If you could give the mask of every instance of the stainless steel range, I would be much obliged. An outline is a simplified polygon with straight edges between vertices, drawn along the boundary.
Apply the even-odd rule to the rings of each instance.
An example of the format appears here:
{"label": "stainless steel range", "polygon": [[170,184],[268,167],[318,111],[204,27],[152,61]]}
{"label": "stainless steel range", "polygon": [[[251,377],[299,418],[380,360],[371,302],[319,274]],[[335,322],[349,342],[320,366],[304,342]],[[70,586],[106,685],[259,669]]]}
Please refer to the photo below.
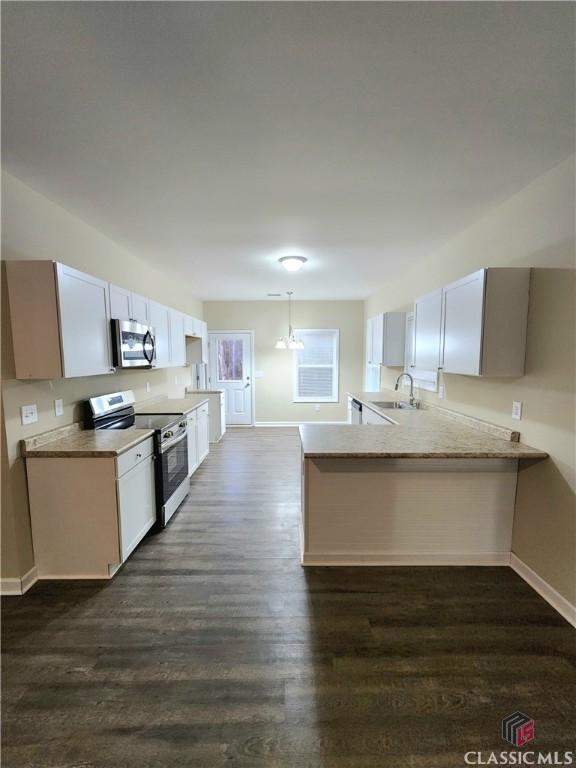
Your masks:
{"label": "stainless steel range", "polygon": [[163,528],[173,515],[189,491],[187,433],[187,421],[182,416],[166,415],[136,415],[134,407],[135,398],[131,390],[90,398],[85,404],[85,428],[102,429],[125,429],[131,427],[154,430],[156,503],[158,525]]}

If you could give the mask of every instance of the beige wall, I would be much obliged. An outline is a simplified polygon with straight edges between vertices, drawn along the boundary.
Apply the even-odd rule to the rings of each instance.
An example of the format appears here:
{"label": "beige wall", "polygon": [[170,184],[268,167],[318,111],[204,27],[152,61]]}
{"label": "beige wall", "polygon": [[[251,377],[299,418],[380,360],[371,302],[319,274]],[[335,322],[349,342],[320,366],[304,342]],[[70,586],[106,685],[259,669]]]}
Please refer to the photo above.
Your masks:
{"label": "beige wall", "polygon": [[[389,283],[369,297],[365,304],[366,317],[388,310],[409,309],[414,298],[479,268],[489,266],[534,266],[531,285],[525,377],[511,379],[484,379],[444,374],[445,406],[500,424],[520,428],[522,441],[549,452],[552,458],[544,463],[523,466],[520,473],[512,551],[572,603],[576,603],[576,544],[574,400],[575,302],[576,297],[574,200],[574,157],[554,169],[496,208],[398,280]],[[390,387],[399,370],[383,368],[381,376],[382,388]],[[510,415],[513,399],[524,402],[522,421],[513,421]],[[435,394],[421,392],[423,399],[438,401]]]}
{"label": "beige wall", "polygon": [[263,373],[262,378],[255,379],[256,422],[331,421],[344,421],[347,417],[346,391],[361,389],[363,349],[363,301],[293,301],[293,324],[295,328],[337,328],[340,332],[340,371],[338,403],[321,403],[319,412],[312,403],[293,403],[292,374],[292,353],[285,350],[275,350],[274,345],[278,338],[287,332],[287,302],[279,299],[266,301],[224,302],[205,302],[204,307],[205,318],[210,330],[253,330],[255,334],[255,370]]}
{"label": "beige wall", "polygon": [[[178,368],[149,371],[120,371],[112,375],[48,381],[15,381],[6,286],[2,271],[2,577],[21,577],[34,566],[24,464],[19,455],[19,443],[21,438],[81,420],[81,402],[91,395],[123,389],[133,389],[138,401],[161,395],[182,396],[191,379],[186,369]],[[198,317],[202,317],[202,303],[193,296],[194,286],[188,287],[176,278],[153,269],[94,229],[7,174],[2,175],[3,210],[2,259],[54,259],[133,290]],[[39,422],[25,427],[20,424],[20,405],[37,403]],[[54,401],[57,397],[64,399],[64,416],[54,416]],[[146,392],[146,382],[150,383],[150,392]]]}

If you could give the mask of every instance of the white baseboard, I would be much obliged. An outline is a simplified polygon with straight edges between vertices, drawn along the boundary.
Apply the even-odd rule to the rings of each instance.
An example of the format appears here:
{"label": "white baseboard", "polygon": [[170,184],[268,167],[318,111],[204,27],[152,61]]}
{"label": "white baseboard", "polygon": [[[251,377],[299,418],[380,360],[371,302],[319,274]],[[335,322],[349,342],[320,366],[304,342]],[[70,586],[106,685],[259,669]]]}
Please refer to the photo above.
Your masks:
{"label": "white baseboard", "polygon": [[259,427],[297,427],[301,425],[344,425],[349,423],[344,420],[340,421],[307,421],[273,422],[256,422],[254,426]]}
{"label": "white baseboard", "polygon": [[21,595],[27,592],[34,584],[38,579],[37,567],[33,566],[23,577],[7,578],[0,579],[0,593],[4,596],[10,596]]}
{"label": "white baseboard", "polygon": [[576,606],[572,604],[551,586],[530,567],[513,553],[511,553],[510,564],[511,568],[533,588],[542,597],[572,625],[576,627]]}
{"label": "white baseboard", "polygon": [[399,554],[391,553],[363,554],[302,554],[301,559],[302,565],[307,566],[506,566],[510,564],[510,555],[507,551],[500,553],[475,553],[462,555],[447,553],[412,553]]}

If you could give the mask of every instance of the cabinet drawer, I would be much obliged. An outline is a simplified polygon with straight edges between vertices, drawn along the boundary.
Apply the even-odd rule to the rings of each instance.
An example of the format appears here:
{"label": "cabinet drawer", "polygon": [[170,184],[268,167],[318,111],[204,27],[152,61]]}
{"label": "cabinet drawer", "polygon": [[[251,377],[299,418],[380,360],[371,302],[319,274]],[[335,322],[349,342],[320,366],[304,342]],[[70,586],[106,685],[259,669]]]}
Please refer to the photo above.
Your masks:
{"label": "cabinet drawer", "polygon": [[117,473],[117,477],[120,477],[135,466],[148,457],[153,453],[153,438],[149,437],[116,458]]}
{"label": "cabinet drawer", "polygon": [[195,423],[197,420],[197,415],[196,410],[193,410],[186,415],[186,418],[189,428],[191,423]]}
{"label": "cabinet drawer", "polygon": [[197,409],[197,411],[198,415],[203,414],[208,415],[209,411],[209,407],[207,403],[205,403]]}

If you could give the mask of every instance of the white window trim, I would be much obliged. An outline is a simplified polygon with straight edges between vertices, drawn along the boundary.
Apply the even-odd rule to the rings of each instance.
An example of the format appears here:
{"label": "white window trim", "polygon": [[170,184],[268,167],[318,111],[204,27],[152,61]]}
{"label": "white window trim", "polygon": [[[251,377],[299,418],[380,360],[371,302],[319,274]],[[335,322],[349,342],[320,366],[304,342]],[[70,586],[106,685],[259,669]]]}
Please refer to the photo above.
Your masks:
{"label": "white window trim", "polygon": [[335,348],[334,362],[332,366],[309,366],[312,367],[323,367],[332,368],[336,371],[333,380],[333,387],[332,396],[323,398],[315,397],[297,397],[298,379],[298,368],[303,366],[297,366],[297,351],[293,351],[293,403],[335,403],[339,402],[339,348],[340,338],[339,329],[329,328],[316,328],[298,329],[294,328],[294,334],[297,339],[299,334],[321,331],[335,334],[334,339]]}

